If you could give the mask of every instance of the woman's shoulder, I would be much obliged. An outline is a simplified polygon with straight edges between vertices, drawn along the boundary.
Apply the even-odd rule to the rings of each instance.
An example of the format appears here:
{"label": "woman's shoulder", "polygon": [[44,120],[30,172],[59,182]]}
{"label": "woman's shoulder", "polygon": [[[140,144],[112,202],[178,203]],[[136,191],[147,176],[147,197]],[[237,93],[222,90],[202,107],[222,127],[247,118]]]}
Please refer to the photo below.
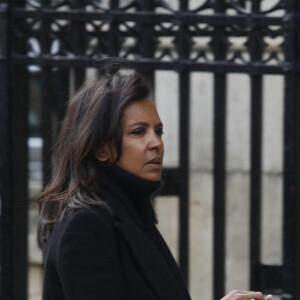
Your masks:
{"label": "woman's shoulder", "polygon": [[90,235],[99,234],[107,232],[112,232],[114,220],[109,210],[104,207],[93,206],[89,208],[82,208],[74,211],[56,221],[50,239],[50,245],[52,241],[55,243],[62,239],[66,236],[71,236]]}
{"label": "woman's shoulder", "polygon": [[86,208],[82,208],[74,211],[66,216],[60,221],[59,222],[62,226],[67,228],[71,226],[75,226],[83,229],[87,227],[90,231],[92,225],[99,225],[103,226],[107,225],[108,226],[113,224],[114,220],[112,215],[109,210],[105,207],[99,206],[91,206],[93,207]]}
{"label": "woman's shoulder", "polygon": [[[65,262],[67,260],[66,253],[72,253],[76,250],[88,255],[92,249],[98,248],[113,249],[116,245],[116,239],[112,216],[105,208],[101,208],[92,207],[88,208],[79,209],[73,212],[59,221],[57,221],[51,234],[47,247],[45,259],[45,263],[47,266],[51,265],[57,265],[57,258],[63,258]],[[70,255],[70,259],[72,259],[72,255]]]}

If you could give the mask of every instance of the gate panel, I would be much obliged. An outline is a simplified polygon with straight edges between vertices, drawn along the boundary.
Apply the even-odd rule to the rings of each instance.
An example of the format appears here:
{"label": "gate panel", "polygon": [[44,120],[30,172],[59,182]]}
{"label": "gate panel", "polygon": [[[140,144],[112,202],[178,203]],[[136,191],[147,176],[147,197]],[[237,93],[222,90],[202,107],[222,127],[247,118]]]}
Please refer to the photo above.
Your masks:
{"label": "gate panel", "polygon": [[1,132],[0,136],[1,140],[1,155],[0,159],[1,169],[1,216],[0,220],[1,240],[1,297],[4,299],[22,299],[27,293],[27,185],[27,97],[28,93],[27,86],[27,66],[11,67],[11,45],[13,41],[9,33],[12,27],[12,22],[10,18],[11,10],[7,3],[2,3],[0,13],[2,18],[1,23],[1,28],[2,34],[0,40],[1,47],[0,52],[0,80]]}
{"label": "gate panel", "polygon": [[[299,117],[300,110],[298,102],[300,81],[299,52],[299,3],[295,0],[274,0],[271,6],[260,0],[206,0],[199,4],[194,1],[130,0],[93,1],[75,0],[46,0],[40,1],[21,0],[13,1],[10,10],[5,2],[0,2],[1,32],[5,33],[0,36],[0,89],[1,120],[0,137],[6,146],[1,149],[1,167],[7,172],[1,172],[1,232],[2,274],[1,285],[8,288],[3,290],[4,299],[26,299],[26,252],[27,204],[27,116],[28,74],[29,66],[35,66],[40,70],[42,115],[40,134],[43,140],[43,184],[47,183],[51,175],[51,150],[57,129],[57,121],[62,119],[69,94],[80,87],[87,76],[87,69],[99,69],[98,73],[111,71],[122,59],[126,60],[126,67],[136,69],[144,73],[153,86],[155,70],[168,70],[178,72],[179,116],[179,166],[166,168],[164,174],[166,185],[162,194],[179,196],[179,262],[185,278],[189,280],[189,260],[190,188],[190,138],[191,94],[190,89],[192,72],[210,72],[213,76],[213,266],[213,299],[220,299],[225,292],[225,273],[226,211],[227,203],[226,199],[227,83],[228,73],[241,73],[249,75],[251,84],[250,170],[250,288],[281,295],[283,299],[298,299],[300,276],[299,262],[300,244],[294,235],[300,233],[300,222],[297,217],[300,208],[298,199],[300,150]],[[264,74],[277,74],[285,77],[284,115],[284,168],[283,176],[284,220],[283,265],[265,265],[261,264],[262,166],[263,96],[263,79]],[[283,43],[272,48],[268,42],[281,37]],[[9,290],[15,290],[17,282],[22,282],[24,286],[18,286],[18,294],[9,294]],[[244,39],[239,47],[233,42]]]}
{"label": "gate panel", "polygon": [[9,135],[10,137],[9,114],[10,111],[9,106],[9,91],[8,84],[9,74],[8,70],[9,52],[9,48],[7,34],[8,30],[9,10],[7,2],[0,2],[0,137],[1,141],[0,154],[0,170],[6,170],[6,172],[0,172],[0,199],[1,203],[0,212],[0,267],[1,265],[0,274],[0,298],[5,296],[8,300],[9,290],[11,287],[11,281],[9,277],[11,264],[11,227],[10,202],[6,200],[10,199],[11,189],[11,162],[9,154],[11,149]]}

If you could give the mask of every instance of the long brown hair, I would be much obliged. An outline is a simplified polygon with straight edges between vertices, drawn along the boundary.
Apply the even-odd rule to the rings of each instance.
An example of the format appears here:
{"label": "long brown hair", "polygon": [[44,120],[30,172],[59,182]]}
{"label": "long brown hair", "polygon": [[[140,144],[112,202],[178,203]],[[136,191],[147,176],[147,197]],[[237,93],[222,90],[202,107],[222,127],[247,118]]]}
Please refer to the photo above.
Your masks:
{"label": "long brown hair", "polygon": [[100,149],[104,145],[114,145],[117,153],[116,162],[120,159],[122,138],[121,115],[125,106],[132,101],[149,97],[149,87],[141,75],[136,74],[124,75],[116,74],[111,76],[85,84],[71,99],[61,128],[55,151],[55,165],[52,180],[38,198],[40,218],[38,226],[38,240],[40,248],[44,250],[47,244],[49,236],[56,221],[77,209],[89,207],[93,205],[105,205],[97,196],[97,187],[94,179],[95,175],[94,164],[94,149]]}

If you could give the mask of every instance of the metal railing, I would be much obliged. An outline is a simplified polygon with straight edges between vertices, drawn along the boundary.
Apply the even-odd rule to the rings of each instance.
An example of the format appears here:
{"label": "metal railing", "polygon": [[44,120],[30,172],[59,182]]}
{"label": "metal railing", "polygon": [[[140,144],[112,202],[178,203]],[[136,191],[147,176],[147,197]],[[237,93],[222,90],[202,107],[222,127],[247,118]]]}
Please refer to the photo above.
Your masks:
{"label": "metal railing", "polygon": [[[226,81],[228,72],[249,74],[251,81],[251,127],[250,234],[251,288],[281,295],[283,299],[300,299],[300,243],[298,237],[300,233],[299,175],[300,157],[299,145],[300,139],[299,97],[300,75],[299,1],[293,0],[274,1],[274,5],[264,10],[261,0],[207,0],[194,9],[189,9],[189,0],[174,1],[150,0],[118,1],[42,0],[20,0],[0,3],[1,36],[0,41],[0,102],[1,126],[0,130],[1,148],[1,210],[1,299],[25,300],[27,281],[26,271],[27,185],[26,177],[28,128],[27,124],[29,65],[40,67],[41,97],[41,136],[43,140],[43,173],[45,184],[51,175],[50,160],[53,141],[53,116],[60,121],[64,113],[64,105],[70,90],[78,88],[83,82],[87,68],[95,68],[108,71],[115,57],[126,59],[128,67],[142,71],[153,85],[154,72],[158,70],[173,70],[179,74],[180,131],[179,136],[179,167],[165,170],[165,195],[178,195],[180,200],[179,253],[179,263],[186,280],[189,273],[189,165],[190,139],[189,135],[190,77],[191,72],[210,72],[214,74],[214,189],[214,240],[213,253],[214,266],[213,297],[218,300],[223,296],[225,288],[225,243],[226,203],[225,199],[226,131]],[[285,87],[284,100],[284,214],[283,264],[279,266],[263,265],[260,261],[261,227],[262,116],[262,77],[266,74],[279,74],[284,76]],[[282,37],[283,43],[271,51],[267,50],[266,38]],[[239,48],[229,42],[230,37],[244,37],[247,41]]]}

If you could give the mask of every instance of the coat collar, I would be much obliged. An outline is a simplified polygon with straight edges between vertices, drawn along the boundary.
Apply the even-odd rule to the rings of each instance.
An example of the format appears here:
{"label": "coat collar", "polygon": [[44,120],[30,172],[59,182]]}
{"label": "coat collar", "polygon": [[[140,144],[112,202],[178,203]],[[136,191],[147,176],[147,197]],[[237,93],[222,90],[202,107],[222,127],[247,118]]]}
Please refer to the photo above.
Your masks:
{"label": "coat collar", "polygon": [[123,238],[129,248],[138,267],[141,271],[149,285],[160,300],[178,299],[183,300],[187,300],[191,299],[186,288],[184,283],[175,275],[174,266],[169,265],[158,249],[145,235],[141,228],[135,224],[135,223],[126,212],[118,210],[118,212],[115,216],[115,220],[114,225],[117,231]]}
{"label": "coat collar", "polygon": [[[166,251],[167,260],[162,254],[158,248],[150,241],[143,230],[149,229],[153,227],[156,220],[149,197],[160,185],[160,183],[144,182],[146,181],[115,167],[104,169],[101,166],[96,169],[97,173],[97,177],[101,190],[100,195],[113,211],[115,229],[123,238],[132,254],[133,258],[148,284],[160,300],[178,299],[183,300],[188,300],[190,297],[183,281],[181,278],[175,262],[169,251]],[[164,245],[165,250],[168,247]],[[136,206],[141,204],[142,207]]]}
{"label": "coat collar", "polygon": [[157,223],[155,213],[152,204],[152,195],[161,187],[161,181],[150,181],[136,176],[115,165],[108,165],[98,162],[95,163],[96,173],[97,174],[96,179],[99,186],[99,193],[101,198],[110,206],[116,211],[120,212],[125,210],[136,223],[141,227],[146,229],[152,227],[154,223]]}

